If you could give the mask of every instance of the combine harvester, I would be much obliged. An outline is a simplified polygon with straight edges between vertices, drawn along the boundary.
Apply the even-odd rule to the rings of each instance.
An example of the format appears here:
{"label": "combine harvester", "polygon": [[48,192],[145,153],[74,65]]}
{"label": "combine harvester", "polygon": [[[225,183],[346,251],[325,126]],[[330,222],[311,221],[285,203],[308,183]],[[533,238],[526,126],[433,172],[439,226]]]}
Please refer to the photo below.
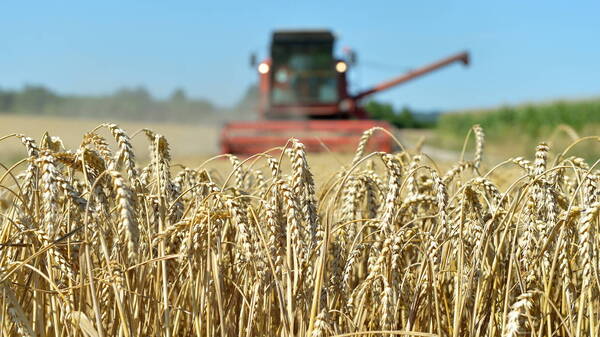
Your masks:
{"label": "combine harvester", "polygon": [[[406,82],[456,62],[461,62],[465,65],[469,65],[469,55],[465,52],[454,55],[387,81],[354,95],[348,93],[347,71],[356,61],[356,55],[351,51],[346,60],[335,58],[333,53],[335,37],[332,32],[325,30],[282,31],[273,32],[269,58],[256,65],[256,58],[253,54],[251,62],[257,68],[259,75],[259,109],[260,119],[256,121],[239,121],[226,124],[221,133],[221,152],[248,155],[263,152],[286,143],[289,138],[294,137],[300,139],[308,151],[317,152],[325,150],[340,151],[352,150],[357,144],[363,132],[368,129],[376,126],[392,131],[393,127],[388,122],[372,120],[360,104],[363,99],[376,93]],[[379,133],[373,136],[369,143],[370,150],[383,151],[391,151],[394,145],[391,138]]]}

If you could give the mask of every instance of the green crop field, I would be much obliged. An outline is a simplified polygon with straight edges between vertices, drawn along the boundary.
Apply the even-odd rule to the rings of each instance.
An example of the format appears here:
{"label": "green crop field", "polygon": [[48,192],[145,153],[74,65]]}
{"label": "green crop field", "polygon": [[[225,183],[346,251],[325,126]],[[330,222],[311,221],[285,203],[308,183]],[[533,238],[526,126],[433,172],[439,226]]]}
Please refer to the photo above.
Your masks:
{"label": "green crop field", "polygon": [[[439,119],[435,131],[436,144],[455,149],[460,149],[464,139],[463,135],[475,124],[481,125],[486,131],[488,149],[493,154],[505,155],[509,154],[532,155],[531,148],[541,141],[547,141],[555,148],[563,148],[577,138],[584,136],[593,136],[599,134],[600,128],[600,99],[525,104],[517,106],[507,106],[485,110],[442,114]],[[594,153],[592,147],[583,144],[576,150],[578,154],[591,160]]]}

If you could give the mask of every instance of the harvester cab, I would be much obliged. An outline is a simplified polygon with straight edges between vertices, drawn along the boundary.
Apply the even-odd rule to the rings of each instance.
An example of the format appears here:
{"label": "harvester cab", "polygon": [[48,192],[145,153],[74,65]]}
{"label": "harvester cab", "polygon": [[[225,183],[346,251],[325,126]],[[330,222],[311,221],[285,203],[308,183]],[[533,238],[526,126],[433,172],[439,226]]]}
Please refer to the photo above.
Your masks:
{"label": "harvester cab", "polygon": [[[469,63],[468,53],[463,52],[405,74],[353,95],[348,92],[347,72],[357,57],[352,51],[348,53],[349,57],[345,60],[334,56],[335,35],[327,30],[278,30],[273,33],[269,57],[258,64],[255,55],[251,56],[251,63],[259,72],[259,120],[247,122],[231,122],[224,127],[221,134],[221,149],[222,153],[249,154],[260,153],[285,144],[290,137],[299,138],[305,145],[308,151],[316,152],[326,150],[339,151],[350,150],[355,146],[365,130],[374,127],[379,127],[392,131],[392,126],[384,121],[369,120],[368,115],[360,104],[361,99],[418,77],[455,62]],[[370,150],[391,151],[393,146],[392,139],[382,134],[377,134],[370,140]]]}
{"label": "harvester cab", "polygon": [[339,105],[341,101],[347,98],[347,89],[346,72],[348,68],[347,62],[334,58],[334,35],[328,31],[277,31],[273,33],[270,58],[260,63],[258,69],[260,76],[260,111],[263,119],[346,119],[350,117]]}

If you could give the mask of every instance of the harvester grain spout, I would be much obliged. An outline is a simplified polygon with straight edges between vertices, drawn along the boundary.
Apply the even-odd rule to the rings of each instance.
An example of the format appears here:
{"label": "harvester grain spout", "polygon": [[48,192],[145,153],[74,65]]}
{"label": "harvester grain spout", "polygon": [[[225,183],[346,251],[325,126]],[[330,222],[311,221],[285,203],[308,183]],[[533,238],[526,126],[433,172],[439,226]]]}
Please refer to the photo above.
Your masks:
{"label": "harvester grain spout", "polygon": [[356,100],[359,100],[365,97],[407,82],[411,80],[422,76],[456,62],[461,62],[466,66],[468,66],[470,61],[468,52],[462,52],[436,62],[411,71],[396,78],[386,81],[367,90],[361,92],[352,97]]}
{"label": "harvester grain spout", "polygon": [[[227,123],[221,134],[221,151],[225,153],[252,154],[284,145],[290,137],[299,138],[310,152],[326,150],[341,151],[353,149],[364,130],[377,126],[391,131],[393,127],[388,122],[371,120],[359,102],[368,96],[406,82],[434,71],[455,62],[469,63],[469,55],[465,52],[452,56],[410,72],[354,95],[348,93],[347,72],[354,62],[334,57],[334,34],[326,30],[280,30],[273,33],[270,55],[256,66],[259,76],[259,121]],[[369,144],[371,150],[388,151],[393,147],[392,141],[389,137],[377,136],[372,138]]]}

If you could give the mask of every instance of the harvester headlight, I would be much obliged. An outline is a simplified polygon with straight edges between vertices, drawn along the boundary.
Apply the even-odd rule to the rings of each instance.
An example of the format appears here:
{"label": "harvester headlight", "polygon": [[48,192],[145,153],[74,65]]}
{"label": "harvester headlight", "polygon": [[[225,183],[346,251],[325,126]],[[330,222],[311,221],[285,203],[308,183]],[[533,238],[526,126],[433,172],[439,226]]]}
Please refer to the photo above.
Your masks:
{"label": "harvester headlight", "polygon": [[346,72],[348,67],[346,63],[342,61],[338,61],[335,66],[336,71],[340,73],[342,73]]}
{"label": "harvester headlight", "polygon": [[258,72],[261,74],[265,74],[269,72],[270,68],[270,66],[266,63],[260,63],[258,67]]}

